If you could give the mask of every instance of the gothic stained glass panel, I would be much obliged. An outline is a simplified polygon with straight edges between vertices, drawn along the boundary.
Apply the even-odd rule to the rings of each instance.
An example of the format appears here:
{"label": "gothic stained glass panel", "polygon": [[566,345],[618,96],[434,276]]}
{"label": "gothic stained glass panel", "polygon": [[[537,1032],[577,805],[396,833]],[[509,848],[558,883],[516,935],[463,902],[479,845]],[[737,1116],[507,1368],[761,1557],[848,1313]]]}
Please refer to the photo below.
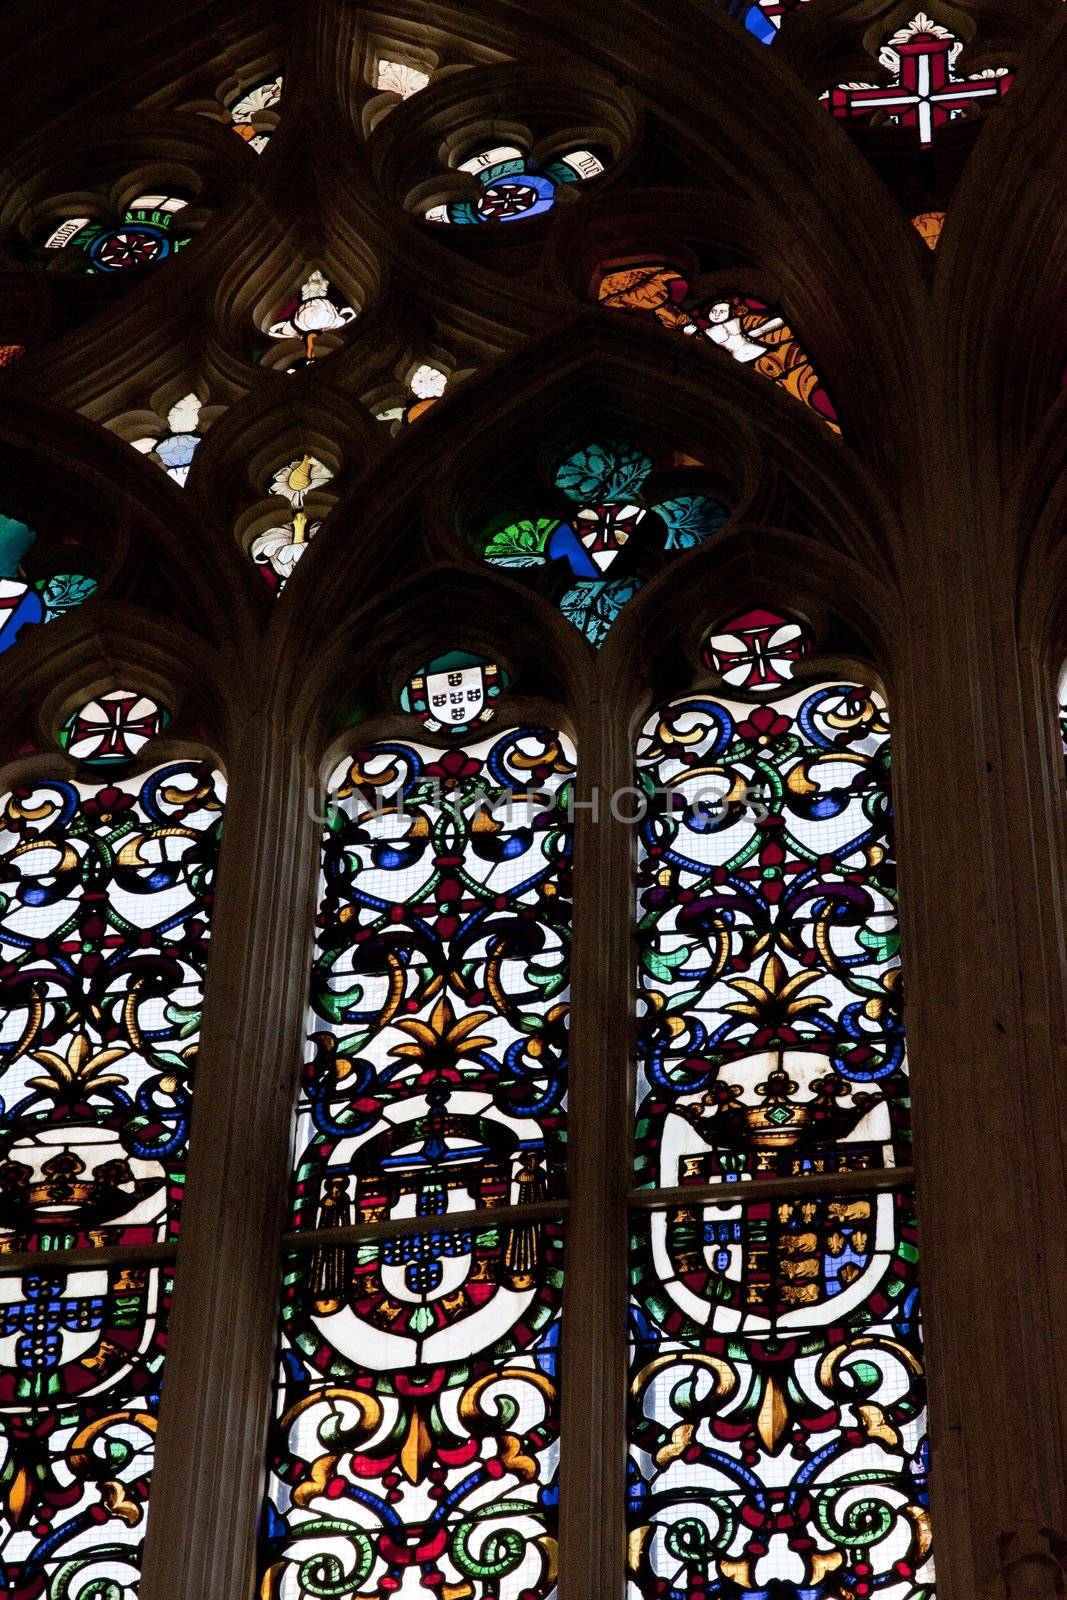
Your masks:
{"label": "gothic stained glass panel", "polygon": [[548,211],[554,206],[560,186],[589,181],[604,173],[605,164],[599,155],[587,149],[574,149],[539,167],[520,146],[503,145],[478,149],[459,165],[457,170],[473,175],[479,188],[476,197],[434,206],[425,212],[426,221],[439,224],[470,224],[501,223],[533,218]]}
{"label": "gothic stained glass panel", "polygon": [[704,338],[805,404],[834,431],[840,432],[836,410],[811,361],[782,315],[775,309],[749,296],[719,291],[703,296],[693,295],[687,275],[665,261],[644,258],[602,266],[595,284],[597,301],[611,309],[654,318],[664,326],[686,335]]}
{"label": "gothic stained glass panel", "polygon": [[807,0],[717,0],[717,4],[729,15],[742,22],[746,29],[764,44],[771,45],[775,40],[784,17],[795,10]]}
{"label": "gothic stained glass panel", "polygon": [[257,153],[262,153],[270,139],[270,130],[256,126],[256,117],[281,103],[284,83],[284,76],[280,74],[260,83],[240,96],[228,109],[233,131]]}
{"label": "gothic stained glass panel", "polygon": [[567,583],[558,601],[562,613],[599,649],[617,616],[658,562],[703,543],[726,522],[730,512],[722,501],[706,492],[706,474],[692,471],[692,463],[666,481],[663,473],[655,473],[652,457],[627,442],[595,439],[558,462],[541,504],[509,511],[488,521],[476,543],[488,563],[511,569],[549,567]]}
{"label": "gothic stained glass panel", "polygon": [[198,1036],[224,794],[223,779],[205,763],[185,761],[166,764],[136,778],[115,777],[103,785],[42,778],[18,785],[0,800],[0,1193],[0,1250],[51,1250],[161,1241],[176,1236],[182,1191],[192,1071]]}
{"label": "gothic stained glass panel", "polygon": [[631,1330],[631,1448],[628,1485],[630,1593],[634,1600],[694,1600],[743,1593],[929,1600],[933,1581],[915,1217],[909,1195],[867,1192],[716,1205],[680,1205],[639,1218],[634,1228]]}
{"label": "gothic stained glass panel", "polygon": [[562,736],[540,729],[510,729],[478,744],[447,750],[399,742],[377,745],[346,763],[335,784],[324,842],[324,879],[312,982],[311,1050],[298,1107],[293,1225],[302,1228],[538,1200],[561,1192],[570,925],[568,798],[574,773],[573,752]]}
{"label": "gothic stained glass panel", "polygon": [[278,307],[274,318],[266,328],[267,335],[276,341],[295,340],[303,342],[303,355],[296,357],[285,370],[291,374],[305,369],[330,352],[320,347],[324,335],[337,332],[358,318],[359,311],[347,302],[339,289],[332,285],[320,269],[314,269],[300,287],[298,294],[293,294]]}
{"label": "gothic stained glass panel", "polygon": [[159,194],[139,196],[128,205],[119,224],[110,226],[103,221],[86,218],[69,218],[49,233],[43,242],[44,252],[61,251],[75,257],[80,251],[82,271],[93,273],[110,273],[151,267],[173,256],[191,242],[192,234],[181,229],[177,219],[188,203],[184,198]]}
{"label": "gothic stained glass panel", "polygon": [[[310,1053],[298,1105],[292,1224],[309,1237],[288,1259],[283,1298],[281,1363],[265,1528],[268,1596],[314,1600],[328,1583],[336,1593],[442,1592],[477,1600],[546,1600],[554,1586],[557,1447],[556,1367],[562,1268],[562,1228],[552,1202],[562,1195],[570,925],[570,797],[575,754],[561,734],[524,726],[448,750],[399,741],[380,742],[343,763],[332,785],[313,973]],[[407,704],[422,718],[436,662],[409,683]],[[487,696],[486,664],[464,656],[464,690]]]}
{"label": "gothic stained glass panel", "polygon": [[167,433],[144,436],[131,441],[132,447],[142,454],[146,455],[164,470],[169,478],[181,486],[185,485],[194,455],[202,440],[202,435],[198,430],[202,402],[195,393],[188,393],[172,405],[166,415]]}
{"label": "gothic stained glass panel", "polygon": [[286,501],[291,509],[291,520],[286,524],[269,527],[254,538],[249,548],[249,554],[273,592],[279,595],[311,539],[321,526],[321,519],[310,521],[305,502],[333,479],[333,471],[314,456],[307,454],[280,467],[273,475],[269,484],[270,492]]}
{"label": "gothic stained glass panel", "polygon": [[170,1295],[170,1274],[149,1267],[56,1268],[43,1256],[39,1268],[0,1277],[0,1587],[11,1600],[104,1600],[134,1600],[138,1587]]}
{"label": "gothic stained glass panel", "polygon": [[638,871],[639,1046],[632,1252],[629,1590],[632,1600],[704,1600],[746,1592],[927,1600],[933,1580],[926,1478],[928,1465],[913,1199],[891,1176],[910,1156],[909,1101],[900,1006],[887,716],[879,696],[862,684],[790,683],[812,648],[805,627],[757,608],[721,625],[705,644],[705,658],[736,699],[709,692],[677,699],[647,720],[638,744],[638,779],[647,797]]}
{"label": "gothic stained glass panel", "polygon": [[382,57],[378,59],[375,77],[375,85],[379,90],[393,93],[406,100],[426,88],[430,81],[431,74],[411,65]]}
{"label": "gothic stained glass panel", "polygon": [[554,1593],[558,1447],[557,1367],[563,1231],[552,1221],[502,1227],[488,1219],[482,1225],[354,1245],[336,1268],[348,1286],[342,1302],[315,1286],[320,1257],[291,1258],[286,1272],[282,1319],[282,1358],[266,1526],[268,1567],[262,1593],[283,1600],[316,1600],[323,1594],[439,1593],[476,1600],[546,1600]]}
{"label": "gothic stained glass panel", "polygon": [[[30,578],[37,541],[37,533],[25,523],[0,514],[0,654],[11,649],[25,629],[55,620],[87,600],[97,589],[97,580],[79,571],[58,571],[47,577]],[[85,554],[75,548],[64,551],[72,565],[81,563]]]}
{"label": "gothic stained glass panel", "polygon": [[637,1167],[643,1181],[667,1185],[761,1176],[841,1172],[908,1161],[909,1142],[889,781],[889,741],[885,708],[874,692],[854,684],[823,684],[756,705],[697,695],[667,706],[646,724],[640,744],[638,779],[650,801],[640,834],[639,905],[641,1044]]}
{"label": "gothic stained glass panel", "polygon": [[930,147],[937,129],[953,120],[979,113],[1005,95],[1013,82],[1013,74],[1006,66],[991,67],[969,76],[958,73],[955,67],[964,47],[963,40],[920,10],[912,20],[892,34],[879,53],[878,60],[889,76],[884,83],[850,82],[835,86],[820,98],[837,119],[866,122],[886,121],[917,131],[920,145]]}

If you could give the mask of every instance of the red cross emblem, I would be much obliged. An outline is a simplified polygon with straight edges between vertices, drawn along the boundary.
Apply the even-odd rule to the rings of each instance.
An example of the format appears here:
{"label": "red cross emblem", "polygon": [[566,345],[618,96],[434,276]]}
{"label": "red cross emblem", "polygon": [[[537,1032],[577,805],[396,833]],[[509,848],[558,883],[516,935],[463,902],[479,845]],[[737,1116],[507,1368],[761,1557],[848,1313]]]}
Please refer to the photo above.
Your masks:
{"label": "red cross emblem", "polygon": [[959,77],[955,72],[955,62],[963,47],[961,40],[921,13],[907,27],[892,36],[878,59],[895,74],[895,80],[887,85],[843,84],[830,89],[822,98],[834,116],[846,120],[866,118],[881,110],[899,125],[918,129],[921,145],[930,146],[935,129],[979,106],[982,101],[1003,98],[1014,78],[1008,68],[993,68],[972,77]]}

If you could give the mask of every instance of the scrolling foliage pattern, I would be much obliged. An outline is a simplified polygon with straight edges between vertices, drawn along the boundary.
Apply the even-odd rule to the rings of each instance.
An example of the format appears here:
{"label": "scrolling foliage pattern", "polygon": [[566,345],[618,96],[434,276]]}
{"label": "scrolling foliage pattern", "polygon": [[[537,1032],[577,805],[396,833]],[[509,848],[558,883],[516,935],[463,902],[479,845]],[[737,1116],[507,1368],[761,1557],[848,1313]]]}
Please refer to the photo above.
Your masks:
{"label": "scrolling foliage pattern", "polygon": [[[466,748],[439,749],[402,742],[378,744],[343,765],[324,838],[322,892],[312,984],[311,1050],[298,1110],[292,1222],[315,1235],[289,1259],[283,1298],[283,1343],[266,1528],[268,1558],[262,1593],[294,1600],[409,1591],[498,1600],[541,1600],[554,1586],[557,1410],[555,1379],[563,1231],[542,1212],[496,1224],[492,1208],[542,1202],[561,1193],[570,920],[570,794],[574,756],[559,734],[522,727]],[[426,1218],[425,1228],[374,1237],[375,1224]],[[368,1237],[335,1231],[368,1224]]]}
{"label": "scrolling foliage pattern", "polygon": [[[804,1193],[804,1178],[888,1169],[907,1157],[909,1105],[900,1007],[887,719],[877,695],[855,684],[824,684],[755,704],[695,695],[665,707],[643,729],[638,768],[649,799],[639,866],[640,1042],[637,1143],[639,1181],[665,1188],[734,1182],[736,1200],[664,1204],[637,1222],[632,1235],[630,1559],[634,1595],[675,1599],[745,1594],[917,1599],[932,1583],[914,1216],[910,1198],[869,1189]],[[743,1201],[747,1180],[796,1177],[796,1194]]]}
{"label": "scrolling foliage pattern", "polygon": [[176,1236],[184,1172],[192,1070],[197,1048],[224,797],[222,776],[203,763],[180,762],[100,786],[53,779],[21,785],[0,801],[0,1096],[1,1249],[52,1250],[160,1241]]}
{"label": "scrolling foliage pattern", "polygon": [[[223,779],[206,764],[181,762],[100,786],[50,778],[24,783],[0,800],[0,1262],[17,1250],[37,1256],[30,1267],[0,1277],[0,1588],[21,1600],[121,1600],[136,1593],[164,1347],[170,1277],[149,1266],[92,1264],[101,1246],[137,1248],[175,1238],[182,1190],[192,1067],[197,1041],[223,801]],[[57,1251],[83,1252],[74,1268]]]}

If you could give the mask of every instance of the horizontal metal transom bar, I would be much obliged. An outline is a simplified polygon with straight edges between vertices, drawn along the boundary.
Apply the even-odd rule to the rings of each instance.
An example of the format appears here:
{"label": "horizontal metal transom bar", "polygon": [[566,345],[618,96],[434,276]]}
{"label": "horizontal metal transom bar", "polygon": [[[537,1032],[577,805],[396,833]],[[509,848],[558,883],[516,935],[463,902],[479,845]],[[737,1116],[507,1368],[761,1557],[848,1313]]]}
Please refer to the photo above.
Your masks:
{"label": "horizontal metal transom bar", "polygon": [[790,1198],[808,1193],[851,1192],[913,1187],[915,1179],[914,1167],[902,1167],[778,1177],[642,1190],[631,1192],[629,1204],[636,1209],[655,1209],[678,1204],[717,1204],[759,1200],[781,1196]]}
{"label": "horizontal metal transom bar", "polygon": [[560,1218],[567,1212],[566,1200],[550,1200],[526,1205],[487,1207],[444,1213],[436,1217],[401,1217],[345,1226],[290,1232],[283,1237],[286,1249],[306,1249],[408,1235],[426,1234],[442,1229],[479,1229]]}

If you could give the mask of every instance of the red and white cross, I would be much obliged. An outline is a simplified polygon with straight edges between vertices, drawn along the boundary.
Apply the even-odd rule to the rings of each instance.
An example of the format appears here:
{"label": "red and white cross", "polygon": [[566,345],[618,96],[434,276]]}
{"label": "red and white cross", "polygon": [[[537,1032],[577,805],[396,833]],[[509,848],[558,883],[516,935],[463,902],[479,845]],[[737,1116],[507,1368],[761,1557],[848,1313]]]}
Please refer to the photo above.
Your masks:
{"label": "red and white cross", "polygon": [[918,127],[921,145],[931,145],[934,130],[981,100],[1003,97],[1014,78],[1009,71],[993,77],[957,78],[953,76],[951,56],[960,41],[920,31],[890,46],[900,59],[897,82],[884,86],[836,86],[824,97],[833,116],[844,119],[863,117],[882,109],[905,127]]}

